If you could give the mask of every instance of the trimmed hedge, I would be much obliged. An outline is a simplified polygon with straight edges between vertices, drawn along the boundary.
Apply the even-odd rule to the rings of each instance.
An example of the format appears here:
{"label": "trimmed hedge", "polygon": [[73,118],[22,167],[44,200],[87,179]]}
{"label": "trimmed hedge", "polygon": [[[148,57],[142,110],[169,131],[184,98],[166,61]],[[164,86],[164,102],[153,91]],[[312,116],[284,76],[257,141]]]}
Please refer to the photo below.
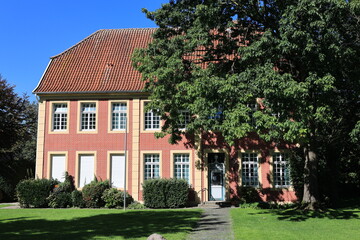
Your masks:
{"label": "trimmed hedge", "polygon": [[49,179],[29,179],[19,182],[16,188],[17,197],[21,207],[29,208],[30,207],[38,208],[43,207],[48,207],[48,201],[47,199],[54,187],[58,182],[57,180]]}
{"label": "trimmed hedge", "polygon": [[188,203],[189,185],[186,180],[181,179],[177,179],[171,178],[173,179],[153,179],[145,181],[143,185],[143,197],[145,206],[151,208],[174,208],[185,207]]}
{"label": "trimmed hedge", "polygon": [[90,208],[97,208],[104,207],[105,203],[102,197],[103,194],[106,189],[110,189],[111,185],[109,181],[108,180],[104,181],[98,181],[95,177],[95,180],[84,186],[82,190],[82,194],[85,205],[85,207]]}
{"label": "trimmed hedge", "polygon": [[[124,204],[124,192],[116,189],[114,188],[110,188],[112,189],[106,189],[103,194],[102,197],[105,203],[105,207],[110,208],[122,208]],[[126,194],[126,206],[127,206],[133,202],[134,202],[132,196],[127,193]]]}

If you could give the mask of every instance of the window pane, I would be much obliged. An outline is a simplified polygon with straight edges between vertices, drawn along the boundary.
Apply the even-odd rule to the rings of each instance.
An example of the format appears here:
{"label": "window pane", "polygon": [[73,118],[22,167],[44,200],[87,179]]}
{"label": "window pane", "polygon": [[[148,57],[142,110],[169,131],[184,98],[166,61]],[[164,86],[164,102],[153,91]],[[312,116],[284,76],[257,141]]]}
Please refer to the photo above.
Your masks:
{"label": "window pane", "polygon": [[258,154],[256,153],[243,153],[241,154],[242,166],[242,185],[245,186],[251,186],[256,187],[259,185],[258,176]]}

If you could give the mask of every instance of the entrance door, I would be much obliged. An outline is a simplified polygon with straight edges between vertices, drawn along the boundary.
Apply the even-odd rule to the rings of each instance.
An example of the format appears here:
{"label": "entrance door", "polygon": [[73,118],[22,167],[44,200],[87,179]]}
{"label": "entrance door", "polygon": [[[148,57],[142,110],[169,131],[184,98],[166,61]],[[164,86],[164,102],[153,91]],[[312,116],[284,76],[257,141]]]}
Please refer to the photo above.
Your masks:
{"label": "entrance door", "polygon": [[225,200],[225,167],[224,163],[225,155],[224,153],[209,153],[208,155],[209,171],[209,200],[212,201],[221,201]]}

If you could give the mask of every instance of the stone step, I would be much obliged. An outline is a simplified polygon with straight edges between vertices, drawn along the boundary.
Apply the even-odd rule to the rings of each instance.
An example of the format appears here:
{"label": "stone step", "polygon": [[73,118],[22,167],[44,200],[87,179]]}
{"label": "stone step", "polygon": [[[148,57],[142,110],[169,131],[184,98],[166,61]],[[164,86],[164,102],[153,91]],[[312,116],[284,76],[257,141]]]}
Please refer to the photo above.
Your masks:
{"label": "stone step", "polygon": [[231,207],[231,203],[226,201],[207,201],[203,203],[201,203],[197,206],[199,207],[206,208],[214,208],[227,207]]}

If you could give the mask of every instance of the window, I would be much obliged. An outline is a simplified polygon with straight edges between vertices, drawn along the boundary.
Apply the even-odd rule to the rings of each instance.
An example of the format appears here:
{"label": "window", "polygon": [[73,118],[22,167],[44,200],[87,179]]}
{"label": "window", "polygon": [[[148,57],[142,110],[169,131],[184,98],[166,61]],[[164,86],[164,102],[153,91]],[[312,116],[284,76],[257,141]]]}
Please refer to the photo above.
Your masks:
{"label": "window", "polygon": [[159,154],[145,154],[144,157],[145,166],[144,169],[144,180],[158,178],[160,177],[160,168],[159,164],[160,160]]}
{"label": "window", "polygon": [[290,184],[290,169],[288,161],[286,155],[282,153],[275,153],[273,156],[273,175],[274,187],[288,187]]}
{"label": "window", "polygon": [[184,179],[188,182],[190,182],[189,173],[189,154],[174,154],[174,177],[178,179]]}
{"label": "window", "polygon": [[58,104],[53,104],[53,115],[52,130],[55,131],[63,131],[67,130],[67,124],[68,112],[68,108],[66,103],[60,103]]}
{"label": "window", "polygon": [[112,111],[111,130],[125,130],[126,126],[127,108],[127,104],[125,103],[112,103]]}
{"label": "window", "polygon": [[79,155],[79,180],[78,185],[80,188],[91,182],[94,178],[95,171],[94,170],[94,155]]}
{"label": "window", "polygon": [[242,153],[241,156],[242,164],[241,168],[242,172],[242,185],[245,186],[251,186],[256,187],[259,185],[258,174],[258,154],[256,153]]}
{"label": "window", "polygon": [[111,155],[110,158],[110,182],[111,182],[113,187],[118,188],[124,188],[125,166],[125,156],[123,155]]}
{"label": "window", "polygon": [[94,103],[84,103],[82,104],[81,105],[81,131],[91,131],[96,130],[96,104]]}
{"label": "window", "polygon": [[182,110],[180,111],[181,117],[181,119],[179,124],[179,128],[182,129],[186,129],[187,124],[190,122],[190,112],[186,110]]}
{"label": "window", "polygon": [[64,181],[65,171],[65,159],[66,159],[65,155],[61,154],[62,155],[50,155],[50,159],[51,163],[50,162],[51,168],[51,173],[50,178],[60,180],[58,181],[62,182]]}
{"label": "window", "polygon": [[256,102],[254,103],[249,103],[245,105],[249,108],[250,108],[250,112],[249,110],[248,115],[250,119],[250,120],[247,122],[253,126],[255,126],[255,120],[253,116],[254,112],[258,111],[257,110],[257,104]]}
{"label": "window", "polygon": [[[144,117],[144,129],[147,130],[156,130],[160,129],[160,116],[155,113],[152,111],[147,111],[149,112],[145,112]],[[145,104],[146,106],[146,103]]]}

